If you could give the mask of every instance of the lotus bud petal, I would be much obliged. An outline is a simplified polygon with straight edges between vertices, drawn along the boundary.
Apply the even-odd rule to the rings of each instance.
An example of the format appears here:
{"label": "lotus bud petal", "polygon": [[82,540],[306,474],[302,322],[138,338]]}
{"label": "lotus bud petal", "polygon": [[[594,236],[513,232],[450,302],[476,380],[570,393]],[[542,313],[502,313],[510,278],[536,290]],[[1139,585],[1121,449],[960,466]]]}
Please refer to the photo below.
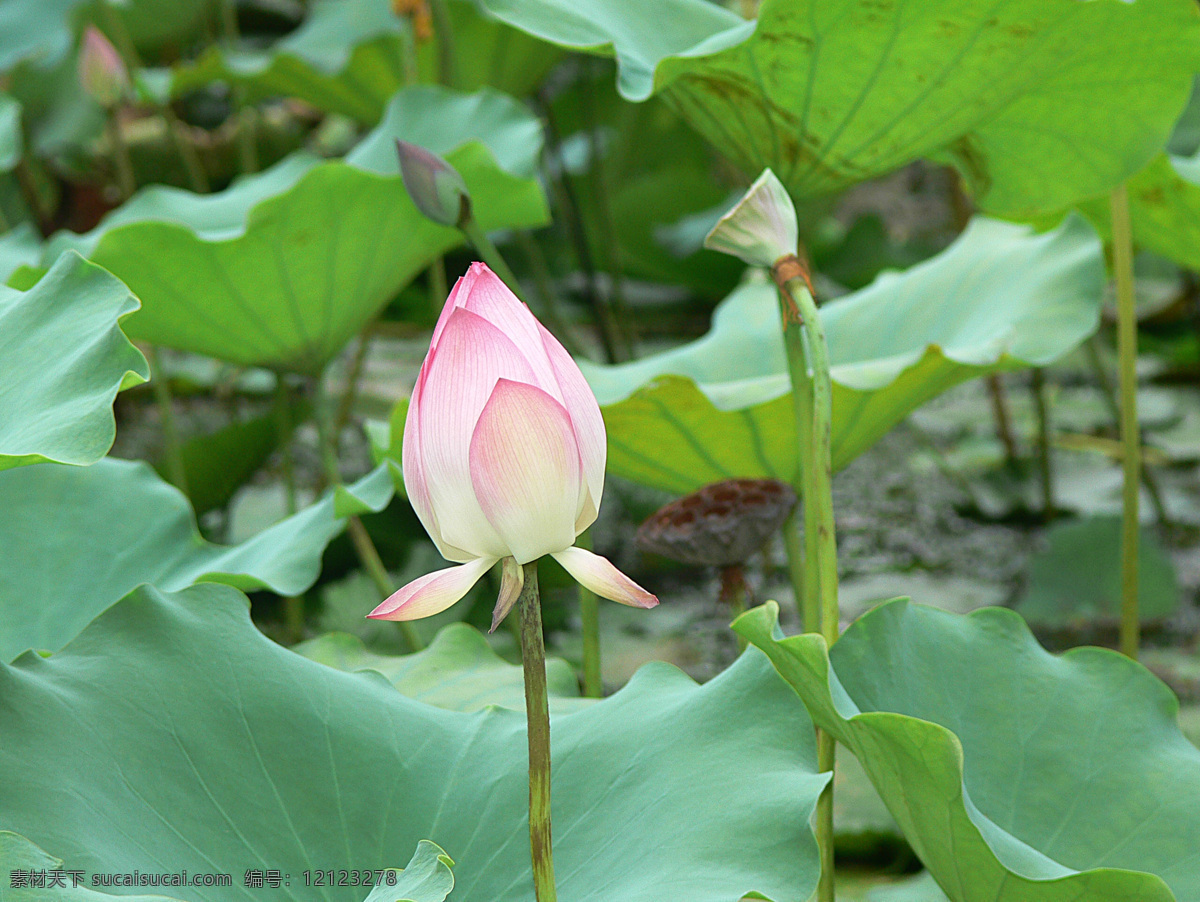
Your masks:
{"label": "lotus bud petal", "polygon": [[426,217],[442,225],[456,227],[470,219],[471,213],[470,197],[466,184],[459,172],[441,157],[422,147],[398,139],[396,143],[402,177],[406,190],[416,206]]}
{"label": "lotus bud petal", "polygon": [[106,108],[113,108],[126,96],[130,88],[129,75],[123,60],[111,42],[95,26],[89,26],[84,35],[78,60],[78,77],[83,90],[98,103]]}
{"label": "lotus bud petal", "polygon": [[735,256],[752,265],[770,268],[782,257],[796,254],[798,245],[798,229],[795,211],[791,198],[782,184],[770,169],[766,169],[752,185],[744,197],[727,213],[723,216],[705,239],[705,247]]}
{"label": "lotus bud petal", "polygon": [[503,559],[505,568],[495,624],[507,613],[521,591],[520,565],[551,554],[583,584],[604,597],[641,607],[652,607],[658,600],[599,556],[573,547],[576,537],[596,519],[602,495],[607,439],[597,401],[570,355],[487,266],[476,262],[454,287],[439,318],[412,393],[404,429],[402,464],[406,490],[416,513],[444,558],[463,565],[419,578],[382,603],[370,616],[381,619],[410,619],[438,612],[462,597],[489,566]]}

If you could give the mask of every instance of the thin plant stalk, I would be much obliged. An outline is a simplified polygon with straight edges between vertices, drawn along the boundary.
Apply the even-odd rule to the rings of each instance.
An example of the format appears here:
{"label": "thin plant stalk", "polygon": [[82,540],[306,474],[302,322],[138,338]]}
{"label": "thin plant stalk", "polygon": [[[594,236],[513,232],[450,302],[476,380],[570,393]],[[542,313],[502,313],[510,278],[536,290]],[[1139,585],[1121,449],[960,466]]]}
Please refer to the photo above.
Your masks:
{"label": "thin plant stalk", "polygon": [[483,259],[484,263],[516,294],[520,294],[519,282],[499,251],[483,229],[478,224],[474,217],[468,217],[459,224],[459,229]]}
{"label": "thin plant stalk", "polygon": [[551,766],[550,727],[546,675],[544,639],[538,588],[537,561],[523,564],[523,583],[519,599],[521,622],[521,642],[528,729],[529,781],[529,816],[532,870],[536,902],[556,902],[552,847],[551,816]]}
{"label": "thin plant stalk", "polygon": [[[728,605],[730,620],[735,620],[746,611],[746,604],[749,593],[742,565],[737,564],[720,568],[721,590],[721,600]],[[745,651],[748,645],[747,639],[737,633],[737,644],[739,653]]]}
{"label": "thin plant stalk", "polygon": [[1120,421],[1123,456],[1122,580],[1122,600],[1119,633],[1119,646],[1122,653],[1136,660],[1140,641],[1140,628],[1138,614],[1138,572],[1139,496],[1141,453],[1137,406],[1137,376],[1136,372],[1137,330],[1133,273],[1132,235],[1126,186],[1121,185],[1111,193],[1113,260],[1117,302]]}
{"label": "thin plant stalk", "polygon": [[795,599],[803,630],[807,632],[813,632],[819,630],[819,601],[814,598],[811,608],[805,603],[808,596],[806,589],[806,573],[808,569],[805,565],[803,537],[800,522],[803,516],[802,506],[797,506],[789,516],[782,529],[789,577]]}
{"label": "thin plant stalk", "polygon": [[[815,549],[815,558],[805,555],[806,590],[814,581],[807,571],[816,569],[815,583],[820,599],[820,631],[830,647],[839,634],[838,587],[835,524],[833,515],[831,449],[832,389],[826,340],[817,308],[804,274],[805,270],[795,257],[786,257],[777,262],[773,273],[779,286],[789,370],[793,377],[793,394],[804,393],[811,398],[810,430],[806,435],[798,422],[806,526],[806,549]],[[833,783],[832,778],[818,799],[815,815],[815,830],[822,866],[816,895],[819,902],[833,902],[835,895],[833,848]],[[826,731],[817,730],[818,770],[832,773],[836,765],[836,742]],[[806,373],[810,384],[795,384],[796,373]],[[797,405],[798,419],[803,409]],[[807,534],[812,529],[814,543]]]}
{"label": "thin plant stalk", "polygon": [[445,0],[430,0],[429,7],[432,18],[437,46],[438,74],[439,83],[448,87],[454,87],[456,83],[456,62],[453,30]]}
{"label": "thin plant stalk", "polygon": [[1032,370],[1030,387],[1037,421],[1037,446],[1038,464],[1042,495],[1043,518],[1048,522],[1054,519],[1056,512],[1051,451],[1049,413],[1046,392],[1044,370],[1036,367]]}
{"label": "thin plant stalk", "polygon": [[106,119],[106,129],[111,151],[111,156],[117,179],[117,184],[123,201],[129,199],[136,190],[136,183],[128,147],[121,131],[118,114],[115,109],[107,110]]}
{"label": "thin plant stalk", "polygon": [[[158,107],[163,116],[170,136],[182,163],[191,189],[196,193],[208,193],[210,187],[206,172],[195,149],[187,139],[185,126],[173,111],[169,99]],[[121,16],[112,2],[102,2],[100,6],[105,15],[105,23],[119,48],[119,52],[129,69],[133,71],[143,69],[143,62]]]}
{"label": "thin plant stalk", "polygon": [[[382,600],[394,593],[395,587],[368,532],[357,515],[347,517],[347,530],[358,558],[374,584]],[[337,462],[331,413],[323,385],[324,377],[316,377],[313,395],[314,413],[317,425],[320,456],[328,484],[335,487],[342,484],[340,472]],[[412,623],[408,621],[399,621],[400,630],[412,652],[417,652],[425,647]]]}
{"label": "thin plant stalk", "polygon": [[516,230],[515,235],[516,241],[526,259],[541,301],[541,309],[537,311],[539,318],[545,321],[567,350],[574,356],[580,355],[580,344],[560,308],[558,295],[552,283],[551,275],[541,248],[526,231]]}
{"label": "thin plant stalk", "polygon": [[[1104,401],[1118,429],[1121,419],[1120,403],[1100,355],[1098,337],[1094,334],[1084,345],[1087,358]],[[1141,479],[1153,506],[1158,523],[1166,529],[1173,528],[1173,522],[1169,516],[1155,472],[1144,465],[1141,469]]]}
{"label": "thin plant stalk", "polygon": [[[582,585],[578,584],[582,639],[583,695],[590,698],[600,698],[603,696],[598,596]],[[589,532],[585,531],[576,538],[576,546],[591,551],[592,545]]]}
{"label": "thin plant stalk", "polygon": [[[275,390],[272,407],[275,428],[280,450],[281,474],[285,491],[286,512],[290,516],[297,512],[298,506],[294,462],[290,441],[293,428],[291,418],[289,389],[282,373],[277,373]],[[283,596],[284,623],[289,637],[293,642],[299,642],[304,637],[305,615],[304,597],[300,596]]]}
{"label": "thin plant stalk", "polygon": [[339,401],[334,421],[335,451],[340,447],[340,435],[349,423],[355,402],[357,398],[362,375],[370,347],[370,326],[360,331],[359,342],[346,375],[346,386]]}
{"label": "thin plant stalk", "polygon": [[[236,135],[240,170],[244,175],[258,171],[258,161],[252,107],[248,104],[244,87],[239,84],[234,84],[232,90],[234,105],[240,120]],[[235,0],[222,0],[220,20],[223,38],[231,51],[235,48],[240,36],[237,17]]]}
{"label": "thin plant stalk", "polygon": [[1007,397],[1003,382],[999,374],[992,374],[987,377],[986,382],[992,407],[996,435],[1004,449],[1007,463],[1011,466],[1015,464],[1019,455],[1011,423],[1011,417],[1009,413]]}
{"label": "thin plant stalk", "polygon": [[164,458],[169,482],[185,494],[189,493],[181,442],[174,414],[172,393],[156,347],[147,345],[146,352],[152,375],[151,384],[161,423],[164,442]]}

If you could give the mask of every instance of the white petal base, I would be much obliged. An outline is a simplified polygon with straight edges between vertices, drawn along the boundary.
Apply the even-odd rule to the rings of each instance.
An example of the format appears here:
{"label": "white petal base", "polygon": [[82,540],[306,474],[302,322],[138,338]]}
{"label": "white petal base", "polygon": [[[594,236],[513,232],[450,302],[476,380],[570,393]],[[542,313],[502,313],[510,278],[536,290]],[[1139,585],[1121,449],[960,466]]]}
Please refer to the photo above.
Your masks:
{"label": "white petal base", "polygon": [[476,559],[462,565],[431,572],[409,583],[389,597],[367,616],[374,619],[401,621],[418,619],[434,615],[448,608],[463,597],[498,559],[485,557]]}
{"label": "white petal base", "polygon": [[647,591],[623,574],[607,559],[580,548],[572,546],[560,552],[552,553],[552,557],[556,560],[582,585],[601,597],[634,607],[651,608],[659,603],[657,597]]}

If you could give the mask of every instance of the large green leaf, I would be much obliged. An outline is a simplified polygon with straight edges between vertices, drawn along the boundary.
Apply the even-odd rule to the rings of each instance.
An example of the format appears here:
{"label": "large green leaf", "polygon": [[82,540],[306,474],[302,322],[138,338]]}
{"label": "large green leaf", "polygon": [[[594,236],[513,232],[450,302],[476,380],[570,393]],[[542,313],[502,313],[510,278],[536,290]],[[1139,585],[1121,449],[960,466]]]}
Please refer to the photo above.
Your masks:
{"label": "large green leaf", "polygon": [[[186,900],[312,899],[319,893],[303,884],[304,870],[387,868],[428,837],[454,858],[457,902],[523,902],[532,897],[526,813],[528,788],[524,713],[496,707],[473,713],[451,712],[405,698],[376,673],[345,674],[312,662],[270,643],[249,621],[244,597],[229,587],[203,584],[171,597],[142,587],[105,612],[65,649],[47,659],[29,653],[0,672],[1,808],[8,826],[71,866],[90,872],[175,869],[235,874],[235,889],[179,889]],[[669,664],[649,664],[621,692],[582,710],[552,718],[555,857],[560,898],[584,902],[731,901],[754,891],[778,901],[804,899],[814,887],[818,864],[808,820],[827,777],[815,772],[811,723],[760,654],[751,651],[726,673],[700,687]],[[290,888],[237,889],[249,867],[274,867],[290,875]],[[321,898],[361,902],[355,887],[332,887]]]}
{"label": "large green leaf", "polygon": [[71,21],[78,8],[89,0],[46,0],[38,3],[7,2],[0,4],[0,73],[6,72],[22,61],[33,60],[42,65],[55,63],[69,48],[72,40]]}
{"label": "large green leaf", "polygon": [[490,90],[464,95],[434,86],[402,90],[393,101],[383,122],[343,161],[322,162],[300,153],[219,193],[205,196],[163,186],[145,189],[87,234],[61,233],[50,240],[47,256],[71,246],[125,280],[142,302],[142,310],[128,322],[131,336],[233,362],[315,373],[404,286],[437,255],[462,243],[458,231],[436,225],[420,214],[409,199],[399,175],[393,138],[404,138],[446,155],[465,177],[483,228],[539,226],[549,215],[535,173],[542,135],[537,120],[515,100]]}
{"label": "large green leaf", "polygon": [[[112,895],[90,889],[92,875],[76,870],[68,874],[62,861],[52,857],[20,835],[7,831],[0,831],[0,896],[0,902],[109,902],[118,897],[124,902],[179,902],[163,895]],[[403,870],[383,869],[372,875],[375,885],[364,902],[443,902],[453,887],[452,861],[436,844],[422,840],[409,863]],[[154,872],[154,879],[178,877],[182,884],[183,872],[176,870]],[[253,880],[242,874],[243,884]],[[144,878],[149,881],[152,875],[147,873]],[[139,873],[133,879],[140,879],[143,875]]]}
{"label": "large green leaf", "polygon": [[[404,695],[425,703],[450,710],[471,712],[494,704],[523,711],[525,707],[523,673],[521,665],[509,664],[492,650],[484,636],[471,626],[457,622],[443,628],[428,647],[413,654],[397,656],[382,655],[369,651],[360,639],[345,633],[332,633],[294,645],[292,650],[322,664],[344,671],[374,670],[382,674]],[[559,658],[548,658],[546,664],[551,710],[556,713],[578,709],[592,702],[580,698],[576,674],[567,662]]]}
{"label": "large green leaf", "polygon": [[[1099,620],[1111,625],[1116,624],[1121,614],[1122,594],[1122,519],[1118,516],[1097,516],[1056,524],[1046,531],[1046,547],[1030,557],[1027,585],[1015,606],[1025,619],[1034,625],[1058,627],[1087,627]],[[1149,530],[1143,529],[1139,534],[1137,583],[1138,617],[1143,622],[1161,621],[1175,613],[1179,604],[1180,589],[1172,560]]]}
{"label": "large green leaf", "polygon": [[748,23],[704,0],[671,0],[632,7],[621,0],[482,1],[494,15],[543,39],[567,46],[615,52],[620,68],[619,88],[632,100],[660,94],[750,175],[770,166],[798,198],[828,194],[926,156],[954,163],[969,181],[982,209],[1011,216],[1061,207],[1108,190],[1141,167],[1164,145],[1187,99],[1200,55],[1200,17],[1190,0],[1095,0],[1002,0],[986,4],[939,0],[917,4],[854,0],[764,0],[756,23]]}
{"label": "large green leaf", "polygon": [[819,634],[777,639],[777,606],[772,603],[740,617],[734,629],[767,653],[779,672],[801,697],[817,723],[854,752],[925,865],[952,900],[1004,902],[1129,902],[1194,902],[1200,898],[1200,752],[1184,738],[1176,722],[1178,703],[1168,688],[1139,665],[1112,651],[1086,648],[1055,657],[1040,649],[1018,614],[994,607],[963,616],[898,601],[882,606],[856,621],[829,651]]}
{"label": "large green leaf", "polygon": [[[405,58],[412,53],[411,27],[387,3],[376,0],[324,0],[315,4],[304,25],[266,50],[229,50],[213,45],[194,63],[176,69],[171,89],[178,94],[221,80],[241,85],[251,102],[282,95],[300,98],[321,110],[340,113],[372,125],[380,119],[391,96],[408,81],[405,70],[410,64],[423,81],[436,81],[436,43],[422,41],[411,64]],[[519,96],[534,87],[558,57],[554,49],[520,31],[483,16],[473,0],[450,0],[446,5],[456,46],[454,87],[469,91],[487,85]]]}
{"label": "large green leaf", "polygon": [[[1028,365],[1044,365],[1064,355],[1097,328],[1104,272],[1099,241],[1084,221],[1076,216],[1051,233],[1035,235],[1026,227],[977,218],[959,240],[940,255],[905,272],[884,274],[867,288],[821,306],[834,379],[833,466],[844,466],[915,408],[948,387],[981,374]],[[790,480],[799,464],[775,287],[764,279],[741,287],[718,308],[711,333],[694,343],[631,363],[613,366],[580,363],[602,406],[609,438],[609,468],[624,477],[672,491],[686,492],[713,481],[735,477],[772,477]]]}
{"label": "large green leaf", "polygon": [[0,285],[0,358],[4,371],[0,383],[0,470],[49,461],[84,465],[102,458],[116,437],[112,403],[119,390],[149,379],[147,361],[122,333],[121,324],[139,305],[124,284],[108,273],[71,252],[61,257],[38,284],[25,293]]}
{"label": "large green leaf", "polygon": [[[221,546],[202,540],[186,498],[145,464],[108,458],[88,468],[34,467],[0,473],[0,542],[21,565],[0,568],[0,659],[7,661],[28,648],[57,651],[92,619],[142,582],[173,591],[200,581],[222,582],[246,590],[267,589],[282,595],[295,595],[310,587],[319,575],[324,548],[344,528],[333,494],[236,546]],[[349,489],[371,510],[381,510],[392,497],[392,483],[386,468],[378,468]]]}

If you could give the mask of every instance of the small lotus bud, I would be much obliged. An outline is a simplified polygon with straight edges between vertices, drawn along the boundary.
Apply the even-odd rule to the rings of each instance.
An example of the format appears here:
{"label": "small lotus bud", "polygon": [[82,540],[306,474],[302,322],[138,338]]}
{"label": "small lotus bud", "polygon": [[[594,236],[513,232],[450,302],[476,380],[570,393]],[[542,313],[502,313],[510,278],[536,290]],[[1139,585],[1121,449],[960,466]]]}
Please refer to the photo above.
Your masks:
{"label": "small lotus bud", "polygon": [[782,257],[797,254],[798,230],[794,206],[785,188],[770,169],[766,169],[753,184],[747,193],[732,209],[722,217],[705,239],[705,247],[738,257],[751,265],[770,267]]}
{"label": "small lotus bud", "polygon": [[78,59],[78,77],[83,90],[98,103],[107,109],[111,109],[124,99],[130,88],[129,75],[123,60],[111,42],[95,26],[89,26],[84,35]]}
{"label": "small lotus bud", "polygon": [[396,143],[404,185],[417,208],[428,218],[442,225],[457,227],[471,218],[470,196],[464,181],[459,173],[441,157],[420,146],[397,139]]}

